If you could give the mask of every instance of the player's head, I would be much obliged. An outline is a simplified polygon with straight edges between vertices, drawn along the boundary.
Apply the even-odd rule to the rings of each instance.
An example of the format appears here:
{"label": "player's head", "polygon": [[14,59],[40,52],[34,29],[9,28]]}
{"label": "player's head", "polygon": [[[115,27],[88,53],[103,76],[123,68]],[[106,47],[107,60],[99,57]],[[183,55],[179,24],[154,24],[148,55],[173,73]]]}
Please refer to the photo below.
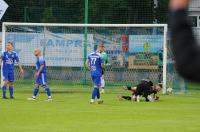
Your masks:
{"label": "player's head", "polygon": [[158,92],[162,89],[162,84],[158,83],[160,84],[156,84],[154,87],[154,89],[157,93]]}
{"label": "player's head", "polygon": [[97,51],[101,53],[102,52],[104,51],[104,43],[102,42],[100,43],[99,43],[97,47]]}
{"label": "player's head", "polygon": [[34,55],[37,57],[41,55],[41,50],[39,49],[35,49],[34,51]]}
{"label": "player's head", "polygon": [[8,51],[12,51],[13,49],[13,43],[12,42],[8,42],[6,45],[6,48]]}

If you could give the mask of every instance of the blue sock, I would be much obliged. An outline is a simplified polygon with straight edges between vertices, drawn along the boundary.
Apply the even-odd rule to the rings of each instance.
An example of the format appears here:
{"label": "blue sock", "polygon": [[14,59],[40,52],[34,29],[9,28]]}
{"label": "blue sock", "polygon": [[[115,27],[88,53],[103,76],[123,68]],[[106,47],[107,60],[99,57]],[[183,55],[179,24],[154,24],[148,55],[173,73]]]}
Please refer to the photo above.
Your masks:
{"label": "blue sock", "polygon": [[33,96],[35,96],[36,97],[39,91],[39,88],[34,88]]}
{"label": "blue sock", "polygon": [[13,97],[13,86],[9,86],[10,97]]}
{"label": "blue sock", "polygon": [[6,97],[6,86],[3,86],[2,89],[3,97]]}
{"label": "blue sock", "polygon": [[97,99],[100,99],[100,92],[98,87],[97,90]]}
{"label": "blue sock", "polygon": [[48,86],[47,88],[46,86],[45,90],[48,96],[51,96],[51,92]]}
{"label": "blue sock", "polygon": [[98,88],[94,88],[92,94],[92,98],[90,99],[95,99],[95,98],[97,95]]}

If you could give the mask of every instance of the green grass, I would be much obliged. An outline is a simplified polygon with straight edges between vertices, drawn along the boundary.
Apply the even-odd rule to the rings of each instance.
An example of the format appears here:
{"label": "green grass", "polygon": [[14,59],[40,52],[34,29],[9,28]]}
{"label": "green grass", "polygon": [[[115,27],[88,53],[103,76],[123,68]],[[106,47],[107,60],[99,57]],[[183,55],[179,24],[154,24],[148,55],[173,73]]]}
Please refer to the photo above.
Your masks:
{"label": "green grass", "polygon": [[3,132],[200,132],[200,91],[191,91],[191,94],[183,95],[161,95],[160,102],[150,103],[143,102],[139,103],[124,101],[120,101],[116,98],[118,94],[130,94],[116,88],[112,88],[103,95],[104,104],[100,105],[96,104],[92,105],[89,104],[90,94],[91,89],[88,88],[80,90],[77,86],[70,86],[71,89],[53,89],[53,96],[54,100],[51,102],[45,102],[46,96],[43,89],[41,89],[37,101],[27,101],[26,98],[31,96],[32,92],[32,89],[21,88],[17,88],[15,94],[16,100],[0,100],[0,131]]}

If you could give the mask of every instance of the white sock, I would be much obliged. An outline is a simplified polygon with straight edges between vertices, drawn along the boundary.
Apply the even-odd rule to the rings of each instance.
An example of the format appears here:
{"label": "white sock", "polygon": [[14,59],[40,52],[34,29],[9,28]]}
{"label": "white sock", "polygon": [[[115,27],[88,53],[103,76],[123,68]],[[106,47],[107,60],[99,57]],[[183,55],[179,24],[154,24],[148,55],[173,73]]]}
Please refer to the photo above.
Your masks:
{"label": "white sock", "polygon": [[133,102],[134,100],[135,102],[135,98],[136,98],[134,94],[132,97]]}
{"label": "white sock", "polygon": [[104,89],[105,85],[104,74],[103,76],[102,74],[101,81],[101,87],[103,87]]}
{"label": "white sock", "polygon": [[94,99],[91,99],[92,104],[94,101]]}
{"label": "white sock", "polygon": [[153,102],[153,98],[149,95],[147,97],[150,102]]}
{"label": "white sock", "polygon": [[137,102],[140,102],[140,97],[139,94],[136,98]]}

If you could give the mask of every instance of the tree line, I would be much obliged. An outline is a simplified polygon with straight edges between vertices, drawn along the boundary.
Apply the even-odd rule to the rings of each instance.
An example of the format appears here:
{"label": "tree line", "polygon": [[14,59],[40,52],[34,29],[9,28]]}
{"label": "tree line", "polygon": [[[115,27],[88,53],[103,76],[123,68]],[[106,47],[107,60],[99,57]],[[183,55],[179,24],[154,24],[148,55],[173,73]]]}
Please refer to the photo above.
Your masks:
{"label": "tree line", "polygon": [[[124,24],[129,23],[152,23],[156,19],[158,23],[166,23],[168,16],[168,0],[158,0],[158,7],[154,9],[154,0],[88,0],[89,3],[88,8],[88,23],[120,23]],[[8,3],[9,7],[5,15],[1,21],[24,22],[32,22],[65,23],[84,23],[84,11],[85,7],[84,4],[84,0],[4,0]]]}

